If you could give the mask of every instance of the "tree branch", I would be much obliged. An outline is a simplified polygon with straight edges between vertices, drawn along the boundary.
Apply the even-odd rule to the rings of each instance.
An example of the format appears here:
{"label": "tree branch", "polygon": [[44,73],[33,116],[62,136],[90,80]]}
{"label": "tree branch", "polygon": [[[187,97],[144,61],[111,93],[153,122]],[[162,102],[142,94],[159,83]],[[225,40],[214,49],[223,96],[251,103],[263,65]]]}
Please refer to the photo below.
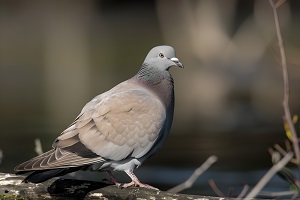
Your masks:
{"label": "tree branch", "polygon": [[278,163],[274,164],[258,183],[256,185],[252,190],[244,199],[248,200],[256,196],[261,190],[269,181],[274,175],[278,172],[292,159],[293,155],[293,153],[289,152],[291,153],[287,153]]}
{"label": "tree branch", "polygon": [[284,88],[284,96],[283,101],[284,115],[283,120],[284,118],[284,123],[288,123],[288,128],[290,132],[292,137],[291,139],[294,149],[294,151],[296,158],[298,162],[298,169],[300,173],[300,167],[299,163],[300,157],[299,143],[295,128],[292,119],[289,106],[289,79],[287,66],[286,59],[286,55],[282,37],[281,33],[279,20],[277,10],[277,8],[285,2],[284,0],[279,0],[275,5],[273,1],[274,0],[269,0],[270,3],[273,11],[274,19],[275,23],[276,31],[279,47],[281,59],[282,70],[283,74]]}
{"label": "tree branch", "polygon": [[192,186],[199,176],[205,171],[214,163],[217,161],[217,157],[215,156],[210,156],[201,166],[197,168],[191,176],[184,182],[168,190],[168,192],[175,193],[177,193]]}

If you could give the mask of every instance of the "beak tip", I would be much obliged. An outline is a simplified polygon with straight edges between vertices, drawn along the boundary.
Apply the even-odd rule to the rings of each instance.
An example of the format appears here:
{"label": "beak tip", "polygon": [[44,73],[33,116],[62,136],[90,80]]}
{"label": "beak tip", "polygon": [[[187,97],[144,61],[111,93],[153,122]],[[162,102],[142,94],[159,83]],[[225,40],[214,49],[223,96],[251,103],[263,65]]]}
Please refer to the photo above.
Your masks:
{"label": "beak tip", "polygon": [[174,57],[174,58],[169,59],[174,62],[176,65],[177,66],[181,68],[184,68],[184,65],[180,62],[178,58]]}

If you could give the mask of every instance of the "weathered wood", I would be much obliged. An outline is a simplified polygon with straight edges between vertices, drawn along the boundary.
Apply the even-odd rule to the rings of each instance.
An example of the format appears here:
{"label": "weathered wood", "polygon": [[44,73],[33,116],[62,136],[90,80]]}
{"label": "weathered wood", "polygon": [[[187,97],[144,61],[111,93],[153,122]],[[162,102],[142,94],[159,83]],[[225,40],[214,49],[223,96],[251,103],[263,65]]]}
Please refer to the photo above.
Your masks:
{"label": "weathered wood", "polygon": [[[135,200],[173,200],[240,200],[240,198],[229,198],[194,195],[172,193],[137,187],[125,188],[120,188],[114,185],[111,185],[104,182],[87,181],[83,180],[67,179],[52,179],[42,183],[36,184],[23,182],[24,176],[12,174],[0,173],[0,200],[39,200],[41,199],[58,200],[83,199],[88,200]],[[259,200],[257,197],[250,200]]]}
{"label": "weathered wood", "polygon": [[119,200],[124,199],[149,199],[153,200],[160,199],[190,199],[215,200],[219,200],[219,197],[209,197],[193,195],[181,194],[177,194],[169,193],[161,191],[157,191],[149,189],[132,187],[133,188],[120,188],[114,185],[110,185],[106,183],[102,182],[85,181],[81,180],[62,179],[58,179],[53,182],[53,179],[40,184],[24,183],[22,181],[25,177],[12,174],[8,174],[0,173],[0,199],[20,199],[24,200],[31,199],[31,200],[38,199],[64,200],[67,199],[83,199],[92,200],[98,199],[102,200],[107,199],[115,199]]}

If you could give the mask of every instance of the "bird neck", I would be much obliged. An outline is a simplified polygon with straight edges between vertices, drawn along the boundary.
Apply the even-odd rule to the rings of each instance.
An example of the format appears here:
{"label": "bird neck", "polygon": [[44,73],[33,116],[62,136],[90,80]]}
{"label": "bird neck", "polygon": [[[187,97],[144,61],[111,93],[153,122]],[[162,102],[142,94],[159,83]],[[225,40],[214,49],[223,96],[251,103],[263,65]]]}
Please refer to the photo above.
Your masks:
{"label": "bird neck", "polygon": [[171,75],[168,70],[165,70],[161,71],[161,70],[154,67],[149,66],[148,64],[144,63],[139,71],[136,75],[135,77],[140,83],[144,85],[148,88],[164,103],[167,108],[171,108],[172,109],[174,102],[174,86],[173,79]]}

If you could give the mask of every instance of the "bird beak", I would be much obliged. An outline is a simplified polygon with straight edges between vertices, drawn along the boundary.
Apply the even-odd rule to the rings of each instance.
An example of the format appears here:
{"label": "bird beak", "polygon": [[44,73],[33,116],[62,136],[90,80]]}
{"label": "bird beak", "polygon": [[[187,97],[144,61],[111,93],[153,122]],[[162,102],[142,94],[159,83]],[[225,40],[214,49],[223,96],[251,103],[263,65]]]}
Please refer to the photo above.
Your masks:
{"label": "bird beak", "polygon": [[184,68],[183,64],[180,62],[178,58],[174,57],[169,60],[173,61],[176,65],[177,66],[181,68]]}

